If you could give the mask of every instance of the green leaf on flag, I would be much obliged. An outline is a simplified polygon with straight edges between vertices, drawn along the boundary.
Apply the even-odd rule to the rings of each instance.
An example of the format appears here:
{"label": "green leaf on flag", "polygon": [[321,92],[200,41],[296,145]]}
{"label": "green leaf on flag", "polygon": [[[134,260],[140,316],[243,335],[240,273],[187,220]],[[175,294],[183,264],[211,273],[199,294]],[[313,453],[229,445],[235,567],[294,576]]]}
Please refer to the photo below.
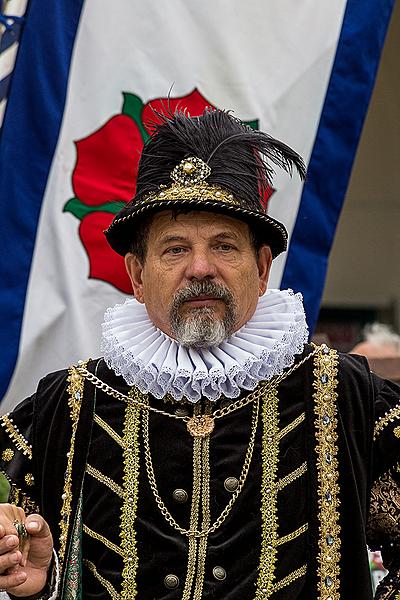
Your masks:
{"label": "green leaf on flag", "polygon": [[74,197],[69,200],[65,205],[62,212],[69,212],[71,213],[80,220],[81,220],[87,215],[94,212],[107,212],[113,214],[118,213],[125,205],[125,203],[121,201],[117,201],[109,202],[99,205],[94,206],[85,204],[78,199],[79,198]]}
{"label": "green leaf on flag", "polygon": [[124,103],[123,103],[122,114],[129,116],[134,120],[138,127],[141,133],[144,144],[150,136],[145,129],[142,122],[142,111],[144,106],[142,100],[136,95],[127,92],[123,92]]}
{"label": "green leaf on flag", "polygon": [[259,120],[257,119],[249,121],[244,121],[245,124],[255,130],[259,129]]}

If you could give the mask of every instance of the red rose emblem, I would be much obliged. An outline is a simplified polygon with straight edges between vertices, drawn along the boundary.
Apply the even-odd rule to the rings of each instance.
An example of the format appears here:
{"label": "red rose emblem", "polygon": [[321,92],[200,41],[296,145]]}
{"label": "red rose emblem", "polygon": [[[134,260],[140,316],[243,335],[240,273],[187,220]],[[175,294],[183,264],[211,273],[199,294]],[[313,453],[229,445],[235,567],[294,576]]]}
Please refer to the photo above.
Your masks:
{"label": "red rose emblem", "polygon": [[[64,206],[64,211],[71,213],[80,220],[79,235],[89,258],[89,277],[105,281],[127,294],[132,294],[131,284],[125,270],[124,260],[109,247],[103,232],[108,227],[116,213],[135,195],[138,164],[143,146],[149,136],[153,124],[160,121],[157,113],[166,113],[178,109],[186,109],[191,116],[199,116],[204,112],[205,107],[215,107],[205,99],[198,90],[194,89],[190,94],[176,98],[160,98],[152,100],[144,105],[139,97],[131,93],[123,92],[124,101],[121,114],[114,115],[100,128],[85,138],[76,141],[77,158],[72,177],[72,184],[74,195]],[[254,127],[258,126],[257,120],[247,123]]]}

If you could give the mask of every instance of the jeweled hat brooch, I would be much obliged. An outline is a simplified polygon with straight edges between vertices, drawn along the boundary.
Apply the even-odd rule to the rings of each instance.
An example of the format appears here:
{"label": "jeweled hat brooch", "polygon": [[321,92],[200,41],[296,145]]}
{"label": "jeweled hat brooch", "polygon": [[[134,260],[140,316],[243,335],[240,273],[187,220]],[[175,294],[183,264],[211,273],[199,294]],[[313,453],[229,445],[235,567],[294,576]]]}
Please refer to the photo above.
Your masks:
{"label": "jeweled hat brooch", "polygon": [[287,248],[287,232],[283,224],[268,215],[263,200],[271,186],[274,173],[272,165],[281,167],[289,173],[295,168],[303,180],[305,176],[305,167],[301,157],[286,145],[260,131],[255,131],[225,111],[208,109],[201,117],[191,117],[182,112],[163,118],[144,148],[139,165],[136,196],[117,214],[110,226],[105,232],[108,242],[115,251],[123,256],[130,251],[140,221],[149,214],[169,209],[175,213],[196,210],[226,214],[247,222],[256,233],[259,240],[269,245],[274,258]]}

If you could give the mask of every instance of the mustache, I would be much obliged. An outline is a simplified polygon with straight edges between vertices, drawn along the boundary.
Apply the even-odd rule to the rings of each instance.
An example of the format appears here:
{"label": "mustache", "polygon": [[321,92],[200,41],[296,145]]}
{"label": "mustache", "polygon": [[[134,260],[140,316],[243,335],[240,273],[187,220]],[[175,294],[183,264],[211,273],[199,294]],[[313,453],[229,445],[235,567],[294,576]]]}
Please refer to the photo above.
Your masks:
{"label": "mustache", "polygon": [[176,292],[173,299],[172,310],[176,310],[180,308],[184,302],[194,299],[201,295],[206,295],[223,300],[226,304],[230,305],[234,304],[234,297],[230,290],[221,284],[206,280],[202,281],[196,281],[191,283],[186,287]]}

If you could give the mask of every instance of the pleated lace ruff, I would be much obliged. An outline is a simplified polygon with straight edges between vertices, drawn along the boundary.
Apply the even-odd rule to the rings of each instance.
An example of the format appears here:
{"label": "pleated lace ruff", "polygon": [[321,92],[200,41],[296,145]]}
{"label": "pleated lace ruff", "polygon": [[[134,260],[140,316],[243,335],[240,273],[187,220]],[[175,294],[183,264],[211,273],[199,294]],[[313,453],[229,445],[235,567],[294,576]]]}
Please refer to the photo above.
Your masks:
{"label": "pleated lace ruff", "polygon": [[296,294],[289,290],[269,290],[259,300],[255,313],[247,323],[219,346],[206,349],[190,349],[184,347],[155,327],[148,317],[145,307],[134,299],[127,299],[124,304],[117,304],[106,311],[103,326],[102,349],[106,363],[117,374],[122,376],[129,385],[135,385],[144,393],[149,393],[159,399],[169,394],[177,401],[184,397],[195,404],[201,397],[214,401],[223,395],[229,398],[237,398],[243,390],[253,390],[261,380],[268,380],[293,364],[296,355],[302,352],[308,337],[308,332],[301,294]]}

